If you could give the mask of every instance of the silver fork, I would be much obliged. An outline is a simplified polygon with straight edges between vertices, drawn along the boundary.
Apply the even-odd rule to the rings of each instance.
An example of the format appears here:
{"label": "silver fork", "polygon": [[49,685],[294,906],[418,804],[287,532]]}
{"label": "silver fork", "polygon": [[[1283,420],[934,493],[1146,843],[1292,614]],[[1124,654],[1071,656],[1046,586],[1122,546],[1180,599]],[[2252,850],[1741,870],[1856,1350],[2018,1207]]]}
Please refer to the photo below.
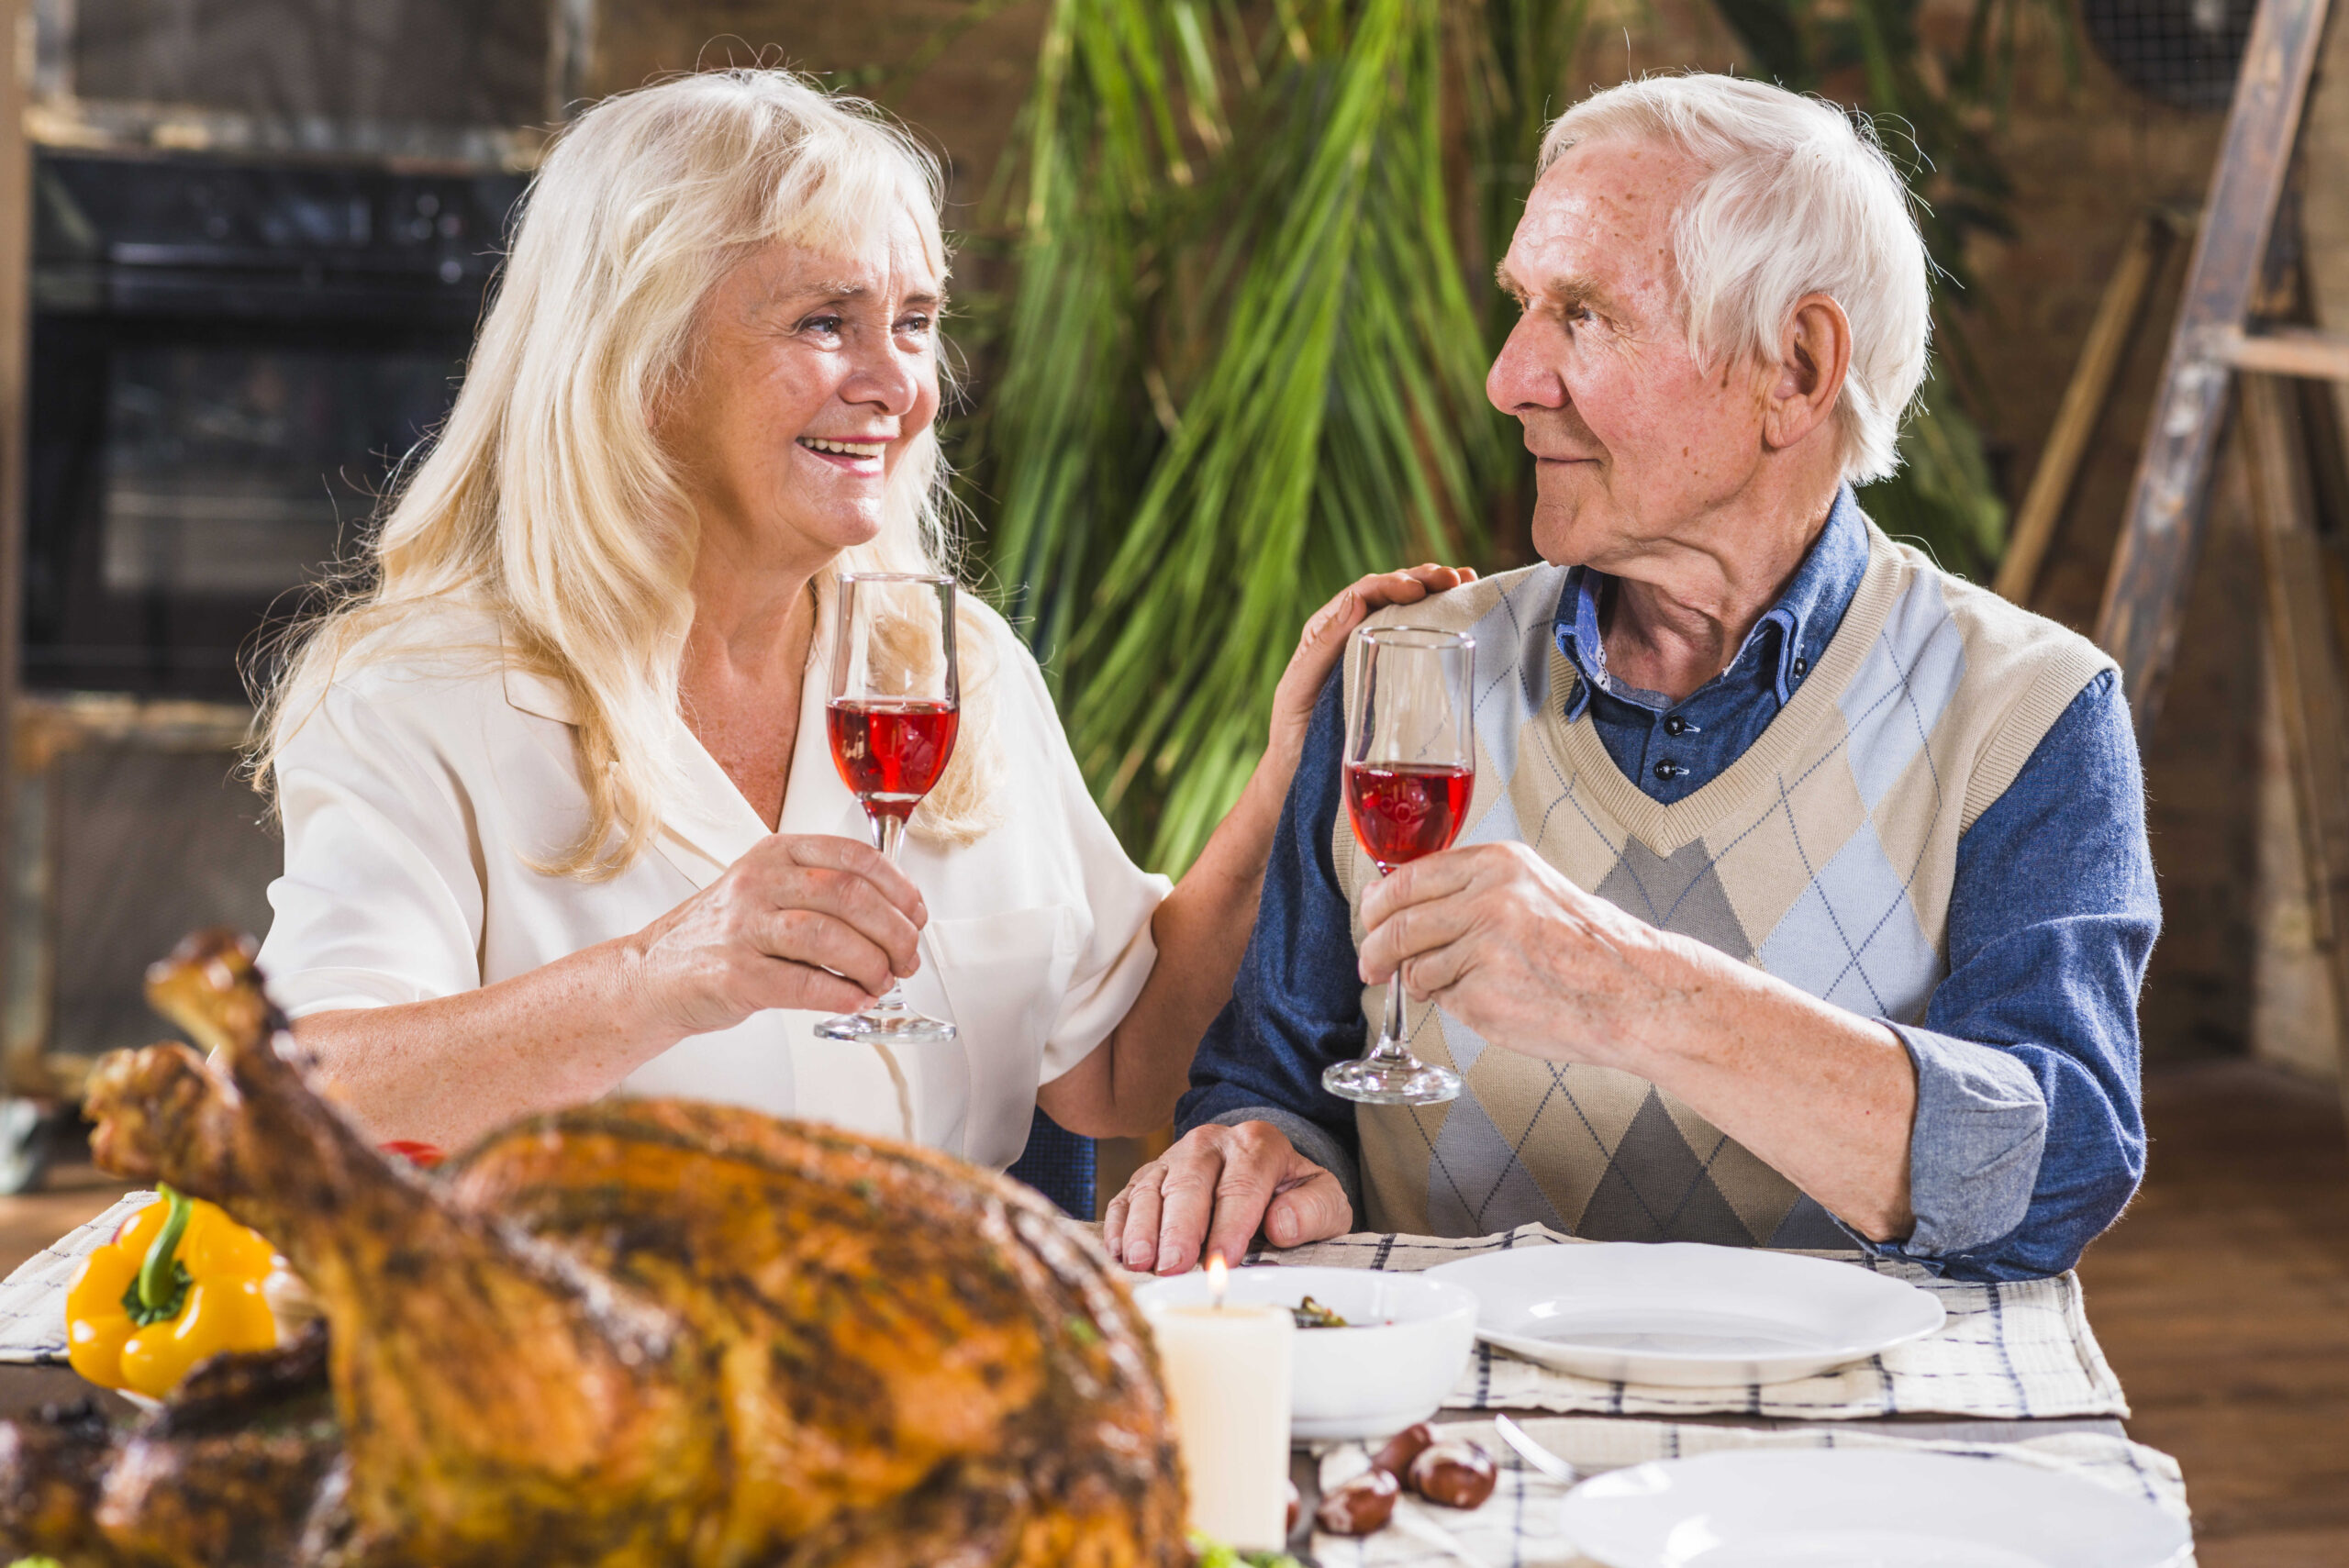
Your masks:
{"label": "silver fork", "polygon": [[1575,1485],[1583,1478],[1577,1468],[1539,1444],[1506,1414],[1494,1416],[1494,1426],[1499,1437],[1534,1470],[1568,1486]]}

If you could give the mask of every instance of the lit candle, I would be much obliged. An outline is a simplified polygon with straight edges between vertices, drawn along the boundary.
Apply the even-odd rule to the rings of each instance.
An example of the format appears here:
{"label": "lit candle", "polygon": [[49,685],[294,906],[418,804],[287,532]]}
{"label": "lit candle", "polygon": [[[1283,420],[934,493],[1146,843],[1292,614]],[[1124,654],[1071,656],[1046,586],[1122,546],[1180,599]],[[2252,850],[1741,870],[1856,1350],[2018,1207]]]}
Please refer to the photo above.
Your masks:
{"label": "lit candle", "polygon": [[1294,1318],[1286,1307],[1225,1304],[1227,1268],[1219,1254],[1207,1265],[1213,1298],[1210,1306],[1160,1307],[1149,1314],[1166,1390],[1172,1405],[1188,1494],[1190,1529],[1240,1550],[1276,1550],[1285,1544]]}

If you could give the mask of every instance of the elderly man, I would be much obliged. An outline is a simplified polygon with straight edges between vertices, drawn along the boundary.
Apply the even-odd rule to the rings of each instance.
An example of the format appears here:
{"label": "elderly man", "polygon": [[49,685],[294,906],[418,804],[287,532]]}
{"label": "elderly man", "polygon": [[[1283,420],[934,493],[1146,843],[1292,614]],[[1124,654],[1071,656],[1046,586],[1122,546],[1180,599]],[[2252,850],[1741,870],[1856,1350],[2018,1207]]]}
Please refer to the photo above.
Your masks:
{"label": "elderly man", "polygon": [[[1950,576],[1873,528],[1850,487],[1892,471],[1898,418],[1922,378],[1929,326],[1926,261],[1899,180],[1880,150],[1834,108],[1754,83],[1698,74],[1632,83],[1593,96],[1556,122],[1500,278],[1524,308],[1487,381],[1491,401],[1520,420],[1539,473],[1532,539],[1544,562],[1380,618],[1474,633],[1478,783],[1461,845],[1380,877],[1351,842],[1339,804],[1341,690],[1324,692],[1234,996],[1199,1051],[1176,1144],[1112,1202],[1105,1239],[1129,1266],[1172,1273],[1264,1235],[1281,1247],[1361,1229],[1480,1235],[1537,1219],[1584,1238],[1872,1249],[1977,1279],[2059,1272],[2121,1210],[2143,1169],[2134,1000],[2158,923],[2137,759],[2115,669],[2085,640]],[[1319,1088],[1325,1066],[1358,1053],[1399,971],[1416,1053],[1459,1069],[1467,1087],[1447,1106],[1355,1107]]]}

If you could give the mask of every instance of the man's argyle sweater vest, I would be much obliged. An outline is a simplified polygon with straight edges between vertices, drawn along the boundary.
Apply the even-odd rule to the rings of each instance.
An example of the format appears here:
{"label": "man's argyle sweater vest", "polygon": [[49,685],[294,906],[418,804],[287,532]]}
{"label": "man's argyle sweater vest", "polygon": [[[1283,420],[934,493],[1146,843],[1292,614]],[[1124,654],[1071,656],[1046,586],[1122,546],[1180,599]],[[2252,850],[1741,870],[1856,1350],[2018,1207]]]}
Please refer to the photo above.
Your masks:
{"label": "man's argyle sweater vest", "polygon": [[[1576,675],[1552,635],[1566,571],[1545,565],[1498,575],[1374,619],[1471,632],[1475,640],[1476,783],[1460,844],[1520,840],[1579,885],[1659,928],[1700,940],[1860,1015],[1919,1023],[1946,968],[1945,932],[1960,836],[2010,785],[2050,728],[2109,660],[2084,639],[1941,571],[1870,527],[1870,562],[1841,625],[1809,676],[1742,757],[1697,792],[1669,806],[1650,798],[1612,762],[1587,713],[1570,724],[1563,716]],[[1671,1095],[1620,1070],[1548,1062],[1486,1044],[1442,1010],[1417,1002],[1407,1010],[1412,1048],[1425,1060],[1456,1066],[1467,1085],[1456,1102],[1430,1107],[1357,1107],[1368,1229],[1484,1235],[1535,1219],[1583,1238],[1798,1247],[1850,1245],[1815,1201]],[[1340,813],[1333,858],[1361,941],[1360,895],[1377,875]],[[1383,1017],[1385,988],[1364,991],[1364,1018]]]}

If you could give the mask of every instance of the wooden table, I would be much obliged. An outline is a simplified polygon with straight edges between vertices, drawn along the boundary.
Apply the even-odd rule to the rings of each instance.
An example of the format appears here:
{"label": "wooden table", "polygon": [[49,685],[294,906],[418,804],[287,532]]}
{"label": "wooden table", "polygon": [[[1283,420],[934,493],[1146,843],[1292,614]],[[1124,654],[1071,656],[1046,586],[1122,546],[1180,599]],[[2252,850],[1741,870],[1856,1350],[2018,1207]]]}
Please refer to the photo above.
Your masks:
{"label": "wooden table", "polygon": [[86,1382],[68,1367],[0,1364],[0,1420],[30,1416],[45,1405],[65,1405],[84,1397],[95,1399],[112,1418],[127,1419],[139,1414],[139,1407],[112,1391],[101,1389]]}

